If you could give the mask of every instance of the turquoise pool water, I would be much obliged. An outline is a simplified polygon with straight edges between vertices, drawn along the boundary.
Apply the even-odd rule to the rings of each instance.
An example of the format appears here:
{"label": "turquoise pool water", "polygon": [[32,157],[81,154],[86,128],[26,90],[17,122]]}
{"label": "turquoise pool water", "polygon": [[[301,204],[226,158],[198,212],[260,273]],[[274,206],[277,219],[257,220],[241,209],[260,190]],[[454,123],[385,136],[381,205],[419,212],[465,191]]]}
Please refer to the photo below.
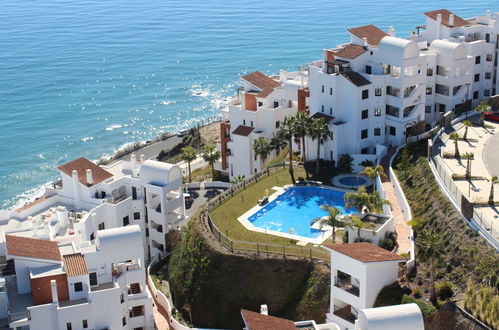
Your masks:
{"label": "turquoise pool water", "polygon": [[344,177],[340,179],[339,180],[340,183],[344,185],[353,186],[362,185],[368,182],[367,181],[367,180],[363,178],[354,176],[347,176],[349,177]]}
{"label": "turquoise pool water", "polygon": [[313,219],[327,215],[327,212],[321,209],[321,206],[325,204],[338,207],[344,214],[350,214],[356,211],[353,207],[345,211],[344,192],[317,187],[292,187],[247,219],[255,226],[261,228],[290,234],[289,233],[313,239],[317,238],[322,234],[321,230],[311,228],[311,223]]}

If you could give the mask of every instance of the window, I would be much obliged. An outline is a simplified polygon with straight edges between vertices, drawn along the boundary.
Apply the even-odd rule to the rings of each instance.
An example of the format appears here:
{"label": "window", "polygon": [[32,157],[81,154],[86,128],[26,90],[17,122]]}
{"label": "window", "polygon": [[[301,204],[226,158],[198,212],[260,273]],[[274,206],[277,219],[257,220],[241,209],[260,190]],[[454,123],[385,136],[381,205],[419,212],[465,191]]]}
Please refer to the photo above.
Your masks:
{"label": "window", "polygon": [[369,90],[367,89],[366,89],[362,91],[362,99],[367,99],[369,96],[369,92],[368,94]]}
{"label": "window", "polygon": [[374,116],[381,116],[381,109],[382,108],[378,107],[374,109]]}
{"label": "window", "polygon": [[92,242],[95,238],[95,235],[93,231],[90,235],[90,239]]}
{"label": "window", "polygon": [[333,140],[334,136],[334,132],[332,131],[331,130],[329,136],[330,140]]}
{"label": "window", "polygon": [[253,121],[251,121],[250,124],[251,127],[253,127]]}
{"label": "window", "polygon": [[361,131],[361,139],[366,139],[368,136],[368,131],[369,130],[365,129]]}
{"label": "window", "polygon": [[137,188],[133,186],[132,187],[132,198],[133,200],[137,200]]}
{"label": "window", "polygon": [[105,228],[105,224],[106,223],[103,222],[99,223],[98,228],[98,230],[104,230]]}
{"label": "window", "polygon": [[486,55],[486,61],[490,61],[488,62],[492,61],[492,54],[490,53]]}
{"label": "window", "polygon": [[390,135],[395,136],[396,136],[396,128],[391,126],[390,125],[389,130]]}
{"label": "window", "polygon": [[443,66],[437,66],[437,70],[436,71],[437,75],[446,76],[448,71],[450,70]]}
{"label": "window", "polygon": [[255,153],[254,158],[255,162],[257,159],[257,154]]}
{"label": "window", "polygon": [[446,105],[444,104],[438,104],[439,108],[439,112],[445,112],[446,110]]}
{"label": "window", "polygon": [[83,328],[88,328],[88,321],[87,320],[83,320],[82,322]]}
{"label": "window", "polygon": [[134,212],[133,216],[134,218],[134,220],[140,220],[140,212]]}
{"label": "window", "polygon": [[322,105],[321,108],[321,112],[324,112],[324,105]]}
{"label": "window", "polygon": [[106,197],[106,192],[105,191],[101,191],[101,197],[102,199]]}
{"label": "window", "polygon": [[375,96],[382,96],[382,88],[375,88]]}
{"label": "window", "polygon": [[431,113],[432,111],[432,106],[430,105],[426,105],[425,108],[425,113]]}
{"label": "window", "polygon": [[122,292],[120,295],[120,303],[124,303],[124,295]]}
{"label": "window", "polygon": [[329,94],[332,95],[333,91],[333,90],[331,87],[329,90]]}
{"label": "window", "polygon": [[98,285],[97,277],[97,273],[96,272],[92,272],[90,273],[89,274],[89,281],[91,286],[95,286]]}
{"label": "window", "polygon": [[323,94],[325,90],[325,86],[323,85],[322,85],[322,89],[321,90]]}
{"label": "window", "polygon": [[332,107],[330,107],[329,111],[330,109],[329,114],[332,115]]}
{"label": "window", "polygon": [[480,74],[478,73],[474,75],[474,82],[479,82],[480,78]]}
{"label": "window", "polygon": [[449,87],[444,85],[437,84],[435,85],[436,89],[436,93],[439,94],[445,95],[449,96]]}
{"label": "window", "polygon": [[75,292],[79,292],[83,291],[83,289],[82,282],[75,282],[74,285],[74,290]]}
{"label": "window", "polygon": [[433,76],[433,69],[432,68],[428,68],[427,71],[427,76]]}
{"label": "window", "polygon": [[122,325],[125,326],[127,324],[126,317],[122,317]]}
{"label": "window", "polygon": [[273,103],[274,107],[275,108],[279,107],[279,102],[278,101],[274,101]]}
{"label": "window", "polygon": [[146,228],[146,237],[149,237],[149,228]]}
{"label": "window", "polygon": [[280,121],[276,121],[275,124],[275,128],[279,128],[280,126]]}
{"label": "window", "polygon": [[361,154],[368,154],[369,152],[369,148],[365,148],[361,149]]}
{"label": "window", "polygon": [[71,322],[67,322],[69,323],[66,323],[66,326],[67,330],[72,330],[72,326]]}
{"label": "window", "polygon": [[246,120],[244,118],[243,120],[243,124],[245,127],[246,123]]}
{"label": "window", "polygon": [[381,134],[381,129],[379,128],[374,128],[374,136],[380,136]]}
{"label": "window", "polygon": [[367,119],[368,117],[368,110],[366,109],[364,110],[362,110],[361,115],[361,119],[364,120],[362,119]]}
{"label": "window", "polygon": [[385,108],[386,108],[386,114],[391,116],[398,117],[400,112],[398,107],[392,106],[387,104]]}
{"label": "window", "polygon": [[372,67],[370,65],[366,65],[365,70],[367,74],[371,74],[372,72]]}
{"label": "window", "polygon": [[485,89],[484,92],[484,96],[490,96],[490,90],[489,89]]}
{"label": "window", "polygon": [[125,216],[124,218],[123,216],[123,226],[127,226],[129,223],[129,216]]}
{"label": "window", "polygon": [[426,90],[426,95],[431,95],[432,93],[432,87],[427,87]]}
{"label": "window", "polygon": [[481,60],[481,57],[480,56],[476,56],[475,59],[475,64],[480,64]]}
{"label": "window", "polygon": [[485,79],[491,79],[491,72],[486,72],[485,75]]}
{"label": "window", "polygon": [[473,99],[478,99],[479,95],[479,91],[474,91],[473,94]]}
{"label": "window", "polygon": [[263,106],[263,102],[259,101],[258,103],[258,107],[259,107]]}
{"label": "window", "polygon": [[486,43],[489,43],[490,41],[490,34],[488,33],[485,34],[485,39]]}

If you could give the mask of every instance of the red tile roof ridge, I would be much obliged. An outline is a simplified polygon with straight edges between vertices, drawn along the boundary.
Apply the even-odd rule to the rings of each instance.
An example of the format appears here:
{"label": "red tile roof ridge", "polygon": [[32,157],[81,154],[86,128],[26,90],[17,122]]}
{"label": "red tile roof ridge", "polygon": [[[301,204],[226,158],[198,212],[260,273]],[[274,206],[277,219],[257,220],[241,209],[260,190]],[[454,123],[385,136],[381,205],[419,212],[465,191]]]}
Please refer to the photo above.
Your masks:
{"label": "red tile roof ridge", "polygon": [[372,24],[367,25],[349,29],[348,32],[354,35],[361,39],[366,38],[369,45],[373,46],[377,46],[380,42],[383,37],[388,36],[388,34],[383,31],[376,26]]}
{"label": "red tile roof ridge", "polygon": [[325,244],[326,247],[351,258],[355,259],[364,263],[372,262],[395,261],[405,261],[405,258],[394,253],[377,246],[370,243],[364,242],[358,242],[360,243],[336,244]]}
{"label": "red tile roof ridge", "polygon": [[248,330],[296,330],[297,328],[293,321],[263,314],[243,309],[241,309],[241,314],[243,318],[245,324]]}
{"label": "red tile roof ridge", "polygon": [[46,259],[60,261],[62,260],[58,246],[57,242],[53,241],[21,236],[13,235],[6,235],[5,238],[6,239],[7,253],[11,255],[41,259]]}
{"label": "red tile roof ridge", "polygon": [[[60,171],[71,177],[73,170],[77,170],[79,182],[85,185],[90,186],[97,184],[113,176],[112,174],[93,162],[89,160],[84,157],[81,157],[62,165],[57,167]],[[88,185],[87,179],[86,172],[87,168],[92,170],[93,183]]]}
{"label": "red tile roof ridge", "polygon": [[[442,17],[442,24],[448,27],[460,27],[470,25],[472,24],[459,16],[453,13],[446,9],[438,9],[440,10],[428,11],[430,12],[425,12],[424,15],[436,21],[437,20],[437,16],[439,13]],[[454,24],[452,25],[449,24],[449,18],[452,13],[454,16]]]}

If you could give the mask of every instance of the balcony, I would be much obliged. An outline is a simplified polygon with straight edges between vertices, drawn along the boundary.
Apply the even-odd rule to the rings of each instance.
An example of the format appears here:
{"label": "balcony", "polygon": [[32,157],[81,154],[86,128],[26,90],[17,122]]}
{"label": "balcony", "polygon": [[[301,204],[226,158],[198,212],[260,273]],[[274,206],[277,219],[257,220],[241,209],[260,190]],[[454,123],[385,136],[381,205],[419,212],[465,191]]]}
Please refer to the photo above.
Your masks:
{"label": "balcony", "polygon": [[337,276],[335,279],[335,286],[358,297],[359,297],[360,291],[359,287],[354,285],[351,283],[351,279],[339,279]]}
{"label": "balcony", "polygon": [[341,308],[336,306],[334,306],[334,315],[352,324],[354,324],[357,317],[356,315],[352,313],[352,309],[354,312],[355,310],[352,306],[348,305],[346,306]]}

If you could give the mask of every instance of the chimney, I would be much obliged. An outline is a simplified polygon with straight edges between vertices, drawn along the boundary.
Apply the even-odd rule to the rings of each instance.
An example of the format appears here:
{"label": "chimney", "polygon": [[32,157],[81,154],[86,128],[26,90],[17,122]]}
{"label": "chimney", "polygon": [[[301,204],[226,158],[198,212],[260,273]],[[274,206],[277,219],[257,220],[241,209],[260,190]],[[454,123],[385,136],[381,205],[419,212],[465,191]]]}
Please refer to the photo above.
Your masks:
{"label": "chimney", "polygon": [[67,209],[63,206],[59,206],[58,208],[57,206],[57,218],[59,223],[61,227],[65,227],[69,225],[69,218]]}
{"label": "chimney", "polygon": [[450,14],[449,17],[449,24],[450,26],[454,26],[454,14]]}
{"label": "chimney", "polygon": [[78,209],[80,208],[80,197],[79,183],[78,172],[77,170],[73,170],[72,173],[73,185],[73,189],[75,204],[75,208]]}
{"label": "chimney", "polygon": [[142,164],[145,160],[145,155],[144,154],[140,154],[140,161]]}
{"label": "chimney", "polygon": [[366,48],[368,45],[367,38],[365,37],[362,38],[363,42],[363,44]]}
{"label": "chimney", "polygon": [[58,296],[56,280],[51,280],[50,282],[51,286],[52,302],[54,303],[58,303]]}
{"label": "chimney", "polygon": [[136,155],[134,154],[132,154],[130,158],[131,162],[131,164],[132,172],[135,168],[137,163],[136,160]]}
{"label": "chimney", "polygon": [[489,18],[490,18],[491,15],[491,11],[490,10],[486,10],[486,17]]}
{"label": "chimney", "polygon": [[442,16],[441,14],[437,14],[437,18],[436,23],[437,21],[436,32],[436,39],[440,39],[441,37],[441,30]]}
{"label": "chimney", "polygon": [[391,37],[395,37],[395,28],[392,26],[390,26],[389,29],[389,34]]}
{"label": "chimney", "polygon": [[268,315],[268,306],[266,304],[262,304],[261,307],[261,314],[266,315]]}
{"label": "chimney", "polygon": [[92,171],[91,169],[87,169],[86,172],[86,177],[88,186],[89,185],[93,185],[93,176]]}

